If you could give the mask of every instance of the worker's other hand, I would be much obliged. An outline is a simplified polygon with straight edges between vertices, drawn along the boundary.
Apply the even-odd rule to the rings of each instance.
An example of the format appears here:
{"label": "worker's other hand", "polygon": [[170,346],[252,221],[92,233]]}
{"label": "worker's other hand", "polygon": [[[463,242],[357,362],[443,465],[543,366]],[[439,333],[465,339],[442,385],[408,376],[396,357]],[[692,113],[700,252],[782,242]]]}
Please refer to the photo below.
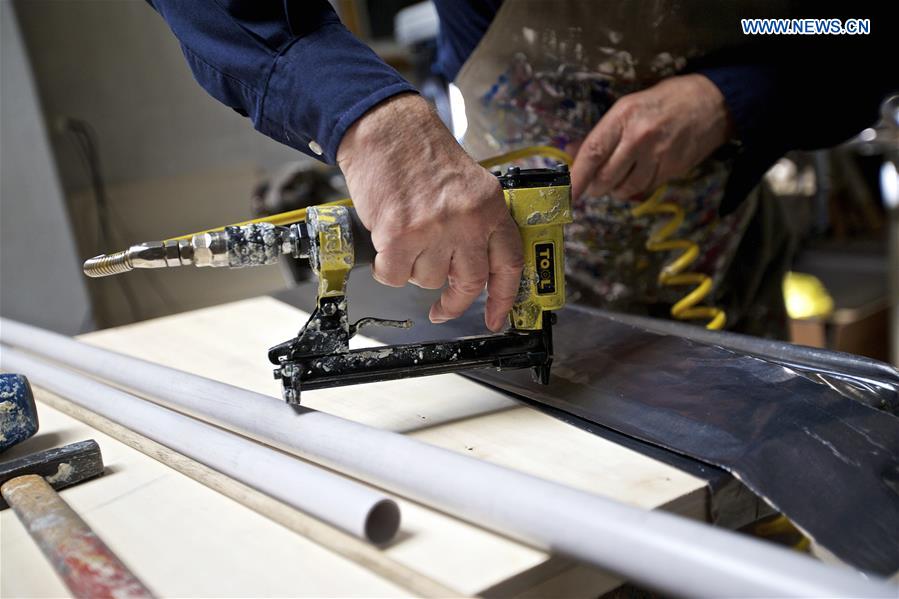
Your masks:
{"label": "worker's other hand", "polygon": [[692,74],[668,78],[647,89],[621,97],[601,119],[576,150],[572,174],[572,192],[575,199],[587,192],[593,197],[609,194],[617,198],[624,199],[651,191],[665,182],[685,175],[729,139],[732,134],[732,124],[723,96],[715,84],[702,75]]}
{"label": "worker's other hand", "polygon": [[338,150],[337,159],[362,222],[372,233],[372,240],[377,253],[373,267],[374,278],[386,286],[403,287],[408,281],[422,288],[437,289],[446,286],[439,300],[431,307],[429,318],[437,323],[461,316],[487,286],[488,296],[484,322],[493,331],[501,330],[517,294],[523,262],[520,236],[506,206],[498,179],[468,156],[424,100],[416,95],[405,94],[391,98],[368,112],[347,131]]}

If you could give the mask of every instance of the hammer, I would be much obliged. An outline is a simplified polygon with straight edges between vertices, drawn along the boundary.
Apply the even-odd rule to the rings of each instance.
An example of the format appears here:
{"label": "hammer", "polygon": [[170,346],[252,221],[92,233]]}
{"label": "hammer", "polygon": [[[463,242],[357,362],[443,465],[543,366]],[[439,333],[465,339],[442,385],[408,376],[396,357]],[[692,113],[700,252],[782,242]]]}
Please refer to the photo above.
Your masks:
{"label": "hammer", "polygon": [[[104,468],[100,448],[94,440],[88,440],[23,456],[0,464],[0,510],[10,506],[75,597],[92,598],[105,597],[144,598],[153,596],[78,515],[55,491],[101,475]],[[32,431],[17,438],[20,442],[37,431],[37,414],[29,385],[24,377],[12,374],[20,379],[6,389],[15,391],[2,397],[18,406],[31,405],[31,410],[7,411],[0,414],[0,430]],[[8,426],[6,420],[14,413],[17,422]]]}

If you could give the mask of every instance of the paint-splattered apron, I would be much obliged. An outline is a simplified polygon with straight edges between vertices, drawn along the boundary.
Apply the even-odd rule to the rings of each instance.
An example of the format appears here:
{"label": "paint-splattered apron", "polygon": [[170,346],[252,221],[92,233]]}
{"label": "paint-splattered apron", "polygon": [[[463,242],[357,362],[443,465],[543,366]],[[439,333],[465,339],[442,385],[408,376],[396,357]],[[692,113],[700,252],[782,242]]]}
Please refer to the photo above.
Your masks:
{"label": "paint-splattered apron", "polygon": [[[465,99],[468,127],[463,143],[474,158],[482,158],[529,145],[548,144],[565,149],[581,141],[618,97],[650,86],[685,69],[689,60],[742,43],[737,33],[715,23],[723,23],[725,14],[733,15],[739,3],[656,0],[633,2],[625,0],[507,0],[455,81]],[[574,298],[612,309],[662,316],[690,287],[661,287],[657,280],[661,266],[673,257],[670,253],[650,253],[644,248],[649,230],[668,217],[633,218],[629,213],[635,201],[604,197],[581,198],[574,205],[574,223],[566,230],[567,279]],[[753,193],[736,212],[719,219],[718,213],[731,163],[727,146],[696,168],[687,179],[672,184],[665,199],[682,205],[687,218],[676,236],[694,240],[700,247],[700,257],[690,270],[708,274],[714,282],[713,301],[722,297],[722,283],[759,202]],[[736,322],[735,306],[726,306],[730,322]]]}

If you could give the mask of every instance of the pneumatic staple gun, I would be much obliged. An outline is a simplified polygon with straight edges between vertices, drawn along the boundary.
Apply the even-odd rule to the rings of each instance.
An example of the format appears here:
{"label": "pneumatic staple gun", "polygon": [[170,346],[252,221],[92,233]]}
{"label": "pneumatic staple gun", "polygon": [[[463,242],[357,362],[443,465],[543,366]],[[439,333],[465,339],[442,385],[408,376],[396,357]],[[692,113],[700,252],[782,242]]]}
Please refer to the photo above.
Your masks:
{"label": "pneumatic staple gun", "polygon": [[509,169],[505,175],[498,175],[509,210],[521,233],[526,261],[517,298],[510,314],[510,327],[505,333],[439,341],[350,350],[348,341],[364,326],[412,327],[412,322],[366,317],[350,325],[346,296],[349,273],[355,264],[370,261],[374,255],[370,237],[351,208],[343,205],[324,205],[307,208],[305,221],[283,226],[257,222],[163,242],[143,243],[116,254],[89,259],[84,266],[85,273],[95,277],[121,273],[137,268],[159,268],[184,265],[242,267],[276,263],[282,254],[308,259],[318,281],[316,307],[296,337],[269,349],[269,359],[276,367],[273,374],[282,381],[284,399],[290,404],[300,404],[300,391],[485,368],[509,369],[532,368],[536,380],[548,385],[553,354],[552,343],[553,312],[565,304],[563,226],[571,221],[570,177],[565,164],[552,169]]}

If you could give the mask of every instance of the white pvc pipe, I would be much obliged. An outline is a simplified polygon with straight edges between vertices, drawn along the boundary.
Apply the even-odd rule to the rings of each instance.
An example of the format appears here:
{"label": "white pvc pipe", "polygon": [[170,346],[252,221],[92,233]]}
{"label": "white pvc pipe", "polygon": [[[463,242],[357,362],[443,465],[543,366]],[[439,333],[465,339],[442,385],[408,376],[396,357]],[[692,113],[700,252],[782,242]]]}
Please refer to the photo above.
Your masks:
{"label": "white pvc pipe", "polygon": [[188,457],[298,509],[368,541],[381,544],[392,539],[399,527],[400,513],[396,502],[375,490],[266,446],[134,396],[97,381],[3,346],[0,360],[3,370],[25,373],[32,382],[108,419],[137,432]]}
{"label": "white pvc pipe", "polygon": [[684,596],[749,596],[806,597],[839,596],[896,597],[897,587],[849,570],[833,568],[797,553],[667,513],[642,510],[391,433],[311,410],[296,411],[280,400],[92,346],[20,323],[0,318],[0,341],[12,344],[133,389],[171,407],[330,466],[492,530],[497,531],[544,550],[576,558],[658,590]]}

